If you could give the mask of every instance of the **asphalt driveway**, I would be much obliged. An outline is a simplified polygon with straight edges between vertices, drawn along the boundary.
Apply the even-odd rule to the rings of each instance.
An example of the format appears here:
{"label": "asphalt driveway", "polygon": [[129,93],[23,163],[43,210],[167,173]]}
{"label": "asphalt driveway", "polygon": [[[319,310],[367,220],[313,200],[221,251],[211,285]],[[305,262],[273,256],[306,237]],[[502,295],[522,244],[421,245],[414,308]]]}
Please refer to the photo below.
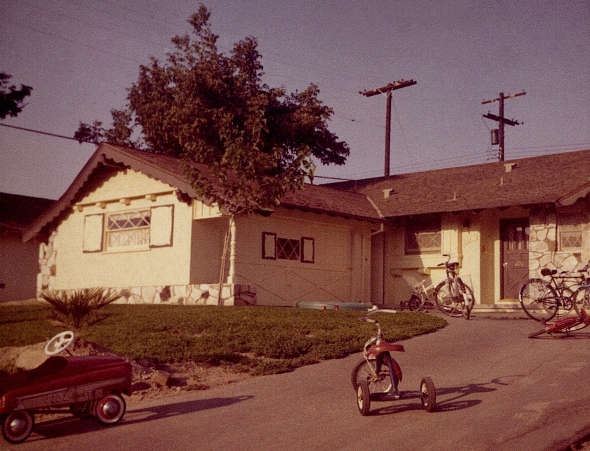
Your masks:
{"label": "asphalt driveway", "polygon": [[438,408],[432,413],[424,412],[417,398],[373,404],[371,415],[362,418],[356,409],[355,395],[350,383],[350,372],[360,354],[299,369],[291,373],[257,378],[205,391],[191,392],[164,399],[131,403],[123,421],[112,427],[100,426],[91,421],[68,420],[39,424],[26,442],[13,448],[21,450],[113,450],[128,449],[173,450],[391,450],[559,450],[590,433],[590,330],[586,329],[563,339],[529,339],[526,334],[540,327],[538,323],[523,319],[493,319],[476,313],[471,320],[449,319],[449,324],[444,330],[405,341],[406,352],[395,354],[404,372],[401,390],[417,390],[422,376],[431,376],[437,389]]}

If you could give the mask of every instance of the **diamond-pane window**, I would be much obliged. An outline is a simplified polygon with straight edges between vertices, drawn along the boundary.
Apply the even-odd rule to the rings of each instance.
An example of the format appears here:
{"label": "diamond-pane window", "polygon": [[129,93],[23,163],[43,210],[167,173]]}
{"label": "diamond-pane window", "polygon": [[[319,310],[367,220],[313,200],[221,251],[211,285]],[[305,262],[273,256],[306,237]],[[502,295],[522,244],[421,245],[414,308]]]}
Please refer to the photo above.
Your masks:
{"label": "diamond-pane window", "polygon": [[291,239],[277,238],[277,259],[298,260],[300,259],[300,241]]}
{"label": "diamond-pane window", "polygon": [[561,249],[577,249],[583,247],[582,230],[583,219],[580,214],[572,213],[563,213],[559,215],[559,240]]}
{"label": "diamond-pane window", "polygon": [[405,254],[432,253],[438,253],[441,249],[441,221],[439,216],[428,216],[430,217],[408,218],[406,222],[405,239]]}
{"label": "diamond-pane window", "polygon": [[106,237],[107,248],[136,247],[148,247],[150,240],[150,234],[151,210],[141,210],[108,215]]}

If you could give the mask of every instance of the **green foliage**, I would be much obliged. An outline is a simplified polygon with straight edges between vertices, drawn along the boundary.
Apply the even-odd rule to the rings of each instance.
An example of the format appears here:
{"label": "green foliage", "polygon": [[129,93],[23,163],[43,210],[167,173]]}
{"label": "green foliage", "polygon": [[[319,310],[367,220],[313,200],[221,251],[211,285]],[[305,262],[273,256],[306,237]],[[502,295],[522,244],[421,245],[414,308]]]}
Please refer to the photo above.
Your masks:
{"label": "green foliage", "polygon": [[23,103],[26,97],[30,95],[33,87],[22,85],[19,90],[15,85],[8,85],[11,75],[2,72],[0,75],[0,119],[4,119],[8,116],[15,117],[21,112],[24,106]]}
{"label": "green foliage", "polygon": [[52,324],[46,319],[47,308],[40,303],[37,305],[26,305],[24,306],[12,305],[7,306],[0,304],[0,347],[17,346],[29,345],[49,340],[52,337],[63,330],[63,328]]}
{"label": "green foliage", "polygon": [[98,287],[95,288],[76,290],[72,292],[52,291],[42,293],[41,296],[49,305],[48,307],[52,310],[53,318],[73,328],[78,329],[85,325],[89,326],[101,321],[105,316],[98,315],[99,310],[120,298],[120,294],[113,291]]}
{"label": "green foliage", "polygon": [[[332,311],[268,307],[232,307],[228,308],[156,305],[113,305],[103,308],[109,314],[104,320],[85,331],[85,339],[96,343],[135,360],[146,360],[158,364],[191,361],[211,366],[222,366],[256,375],[286,372],[298,367],[319,362],[326,359],[341,358],[353,353],[360,352],[365,341],[376,332],[374,325],[359,321],[364,312],[348,310]],[[445,321],[440,317],[418,313],[403,312],[393,315],[384,314],[379,317],[386,339],[390,341],[397,341],[445,327]],[[46,340],[58,332],[43,323],[43,312],[34,306],[12,307],[0,307],[0,317],[4,318],[5,311],[18,322],[0,321],[0,347],[18,344],[11,336],[13,332],[29,323],[44,333],[35,332],[38,339]],[[35,343],[24,334],[21,338],[25,344]]]}
{"label": "green foliage", "polygon": [[[97,142],[107,140],[113,143],[180,157],[185,161],[187,175],[198,195],[213,200],[228,213],[251,212],[257,209],[274,208],[285,193],[301,188],[306,178],[312,179],[316,161],[326,164],[344,164],[349,152],[348,145],[328,130],[327,125],[334,111],[318,100],[319,88],[313,84],[301,92],[288,94],[284,88],[271,88],[261,81],[264,74],[256,38],[248,37],[236,43],[227,56],[216,48],[218,37],[210,30],[210,14],[205,6],[201,5],[188,21],[192,28],[192,38],[187,35],[171,38],[174,49],[167,53],[164,63],[152,57],[150,65],[140,66],[139,77],[129,90],[125,110],[112,110],[113,128],[105,131],[100,122],[90,125],[81,123],[75,138]],[[197,167],[192,163],[202,163],[208,168]]]}

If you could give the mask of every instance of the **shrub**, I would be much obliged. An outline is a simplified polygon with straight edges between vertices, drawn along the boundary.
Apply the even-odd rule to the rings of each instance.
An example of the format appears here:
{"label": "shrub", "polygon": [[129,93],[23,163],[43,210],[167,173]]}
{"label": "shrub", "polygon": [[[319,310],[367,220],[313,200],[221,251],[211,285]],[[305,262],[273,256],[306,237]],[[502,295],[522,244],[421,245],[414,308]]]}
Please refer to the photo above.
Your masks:
{"label": "shrub", "polygon": [[50,304],[48,307],[52,310],[53,318],[76,329],[80,328],[84,325],[89,326],[98,322],[106,317],[98,314],[98,310],[120,298],[121,295],[111,290],[106,290],[97,286],[95,288],[76,290],[70,293],[62,291],[51,291],[42,293],[41,297]]}

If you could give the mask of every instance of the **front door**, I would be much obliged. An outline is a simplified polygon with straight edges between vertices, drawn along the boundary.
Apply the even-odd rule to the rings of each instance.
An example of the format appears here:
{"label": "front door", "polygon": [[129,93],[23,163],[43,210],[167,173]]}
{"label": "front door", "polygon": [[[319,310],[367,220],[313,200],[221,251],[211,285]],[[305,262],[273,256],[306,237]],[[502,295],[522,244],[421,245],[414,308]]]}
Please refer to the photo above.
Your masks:
{"label": "front door", "polygon": [[507,299],[518,299],[518,295],[520,287],[525,280],[529,277],[529,251],[528,247],[529,239],[529,218],[503,219],[500,224],[502,248],[502,298]]}

